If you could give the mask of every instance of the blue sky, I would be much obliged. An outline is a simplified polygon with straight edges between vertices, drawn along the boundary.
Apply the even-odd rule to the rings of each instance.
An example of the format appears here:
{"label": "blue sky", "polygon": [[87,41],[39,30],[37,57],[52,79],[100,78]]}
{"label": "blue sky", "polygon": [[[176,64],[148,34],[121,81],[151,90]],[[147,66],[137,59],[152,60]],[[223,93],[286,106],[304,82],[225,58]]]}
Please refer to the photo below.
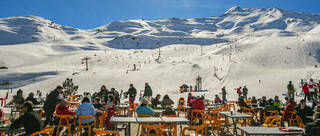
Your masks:
{"label": "blue sky", "polygon": [[222,14],[230,8],[237,5],[241,7],[269,8],[274,7],[292,11],[311,13],[320,13],[320,0],[0,0],[0,17],[16,16],[33,15],[43,17],[53,21],[58,24],[70,26],[82,29],[92,29],[109,23],[113,21],[121,20],[138,19],[152,20],[159,19],[165,19],[173,17],[188,18],[203,17],[218,16]]}

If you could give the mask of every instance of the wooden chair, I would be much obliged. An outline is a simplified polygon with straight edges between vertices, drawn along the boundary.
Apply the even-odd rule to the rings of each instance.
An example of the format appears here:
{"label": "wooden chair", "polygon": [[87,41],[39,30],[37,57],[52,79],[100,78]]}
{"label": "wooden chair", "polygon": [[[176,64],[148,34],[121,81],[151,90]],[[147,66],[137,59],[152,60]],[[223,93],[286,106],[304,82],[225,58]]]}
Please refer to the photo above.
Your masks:
{"label": "wooden chair", "polygon": [[182,132],[182,136],[190,136],[185,133],[187,129],[188,130],[194,130],[195,132],[195,136],[199,136],[200,131],[201,132],[200,136],[204,136],[204,133],[205,125],[201,125],[197,126],[190,126],[183,128]]}
{"label": "wooden chair", "polygon": [[204,110],[192,110],[191,113],[191,118],[190,122],[191,120],[191,125],[195,126],[196,124],[197,126],[197,122],[204,119],[203,118],[201,115],[204,113]]}
{"label": "wooden chair", "polygon": [[[155,115],[147,114],[138,114],[138,117],[153,117]],[[138,136],[141,125],[139,123],[138,127],[137,136]]]}
{"label": "wooden chair", "polygon": [[112,135],[120,136],[119,132],[117,131],[110,131],[102,130],[94,128],[93,131],[95,134],[99,136]]}
{"label": "wooden chair", "polygon": [[298,126],[301,128],[305,128],[306,127],[304,123],[302,121],[301,117],[297,115],[298,122]]}
{"label": "wooden chair", "polygon": [[[59,136],[60,132],[60,128],[67,127],[68,129],[68,136],[72,136],[71,135],[72,124],[75,128],[76,124],[76,116],[74,115],[58,115],[59,121],[59,122],[57,126],[57,136]],[[72,123],[70,121],[72,117],[74,119]]]}
{"label": "wooden chair", "polygon": [[[168,133],[168,132],[173,134],[173,136],[177,136],[177,124],[175,123],[171,124],[165,123],[161,124],[164,126],[163,132],[164,134]],[[162,115],[162,117],[177,117],[177,115]]]}
{"label": "wooden chair", "polygon": [[[268,110],[264,112],[263,115],[263,119],[265,119],[270,116],[275,116],[279,115],[279,111],[277,110]],[[267,114],[267,113],[269,113],[268,117]]]}
{"label": "wooden chair", "polygon": [[104,128],[104,124],[103,126],[105,120],[108,115],[108,111],[104,111],[100,117],[99,120],[99,128],[102,128],[100,129]]}
{"label": "wooden chair", "polygon": [[298,116],[295,111],[289,111],[290,119],[289,117],[288,123],[289,121],[288,125],[291,126],[295,124],[296,122],[297,127],[299,125]]}
{"label": "wooden chair", "polygon": [[[91,128],[96,126],[96,118],[97,117],[93,116],[80,115],[79,117],[78,115],[79,122],[77,131],[77,135],[80,135],[82,130],[82,129],[87,128],[88,128],[88,132],[89,136],[91,136]],[[92,119],[93,117],[94,121],[93,123],[91,122],[90,124],[89,119]]]}
{"label": "wooden chair", "polygon": [[266,118],[264,124],[262,124],[262,126],[267,127],[280,127],[281,126],[281,122],[282,116],[277,115],[275,116],[270,116]]}
{"label": "wooden chair", "polygon": [[30,136],[35,136],[39,134],[46,134],[50,133],[50,135],[52,135],[54,130],[54,127],[46,127],[48,128],[44,128],[43,130],[36,132],[32,133]]}
{"label": "wooden chair", "polygon": [[[147,136],[159,136],[163,135],[162,129],[163,131],[164,127],[163,125],[148,125],[142,124],[141,127],[141,136],[144,136],[145,134],[143,130],[146,129],[147,131]],[[151,133],[153,129],[154,133]]]}
{"label": "wooden chair", "polygon": [[202,114],[202,115],[204,119],[204,125],[206,126],[205,135],[207,135],[207,131],[211,126],[211,132],[214,133],[214,129],[216,128],[217,129],[217,133],[215,134],[220,135],[221,122],[216,119],[218,118],[215,118],[209,114]]}
{"label": "wooden chair", "polygon": [[212,109],[210,112],[213,118],[220,122],[221,127],[222,126],[222,122],[227,128],[228,131],[229,129],[229,119],[227,118],[222,117],[218,112],[219,112],[222,110],[218,108],[219,109]]}
{"label": "wooden chair", "polygon": [[[1,108],[2,106],[6,106],[6,100],[8,99],[9,91],[10,90],[8,90],[5,97],[4,98],[0,98],[1,102]],[[4,105],[3,104],[4,101]]]}

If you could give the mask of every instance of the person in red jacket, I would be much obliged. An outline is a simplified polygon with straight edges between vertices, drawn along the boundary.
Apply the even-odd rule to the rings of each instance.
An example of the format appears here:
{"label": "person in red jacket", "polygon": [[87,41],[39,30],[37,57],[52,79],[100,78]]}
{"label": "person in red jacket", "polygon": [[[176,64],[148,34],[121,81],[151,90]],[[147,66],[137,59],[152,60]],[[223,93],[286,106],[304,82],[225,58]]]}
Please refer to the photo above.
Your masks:
{"label": "person in red jacket", "polygon": [[305,95],[303,96],[305,96],[304,99],[310,101],[311,100],[310,95],[310,93],[309,88],[307,83],[304,83],[303,87],[302,88],[303,91]]}
{"label": "person in red jacket", "polygon": [[[68,102],[67,101],[63,99],[64,100],[61,100],[60,104],[56,109],[56,114],[59,115],[75,115],[75,112],[71,111],[67,105],[68,105]],[[61,120],[62,122],[60,123],[64,124],[67,124],[67,122],[71,123],[75,120],[71,118],[66,119]],[[59,117],[56,121],[55,119],[55,123],[57,126],[60,120]],[[56,135],[57,129],[57,127],[55,127],[53,134],[54,135]],[[73,126],[73,124],[71,129],[74,130]],[[61,127],[59,131],[62,131],[62,129]]]}
{"label": "person in red jacket", "polygon": [[242,94],[241,89],[243,87],[238,87],[240,88],[235,88],[235,89],[237,92],[239,99]]}
{"label": "person in red jacket", "polygon": [[191,108],[191,110],[204,110],[204,103],[202,99],[198,96],[198,97],[190,102]]}
{"label": "person in red jacket", "polygon": [[218,95],[215,95],[214,103],[219,104],[217,103],[222,103],[222,102]]}
{"label": "person in red jacket", "polygon": [[105,120],[105,122],[108,130],[109,129],[113,129],[113,126],[111,122],[110,121],[111,117],[114,116],[115,110],[115,99],[114,95],[110,94],[108,96],[108,100],[106,104],[107,108],[108,114]]}
{"label": "person in red jacket", "polygon": [[2,121],[4,117],[4,113],[2,109],[0,109],[0,121]]}
{"label": "person in red jacket", "polygon": [[[63,100],[59,103],[61,104],[57,107],[56,112],[57,115],[76,115],[74,114],[76,113],[69,109],[68,105],[67,107],[68,104],[69,103],[65,100]],[[62,123],[65,124],[67,123],[67,120],[62,120]],[[72,119],[68,119],[70,123],[71,121],[72,123]]]}
{"label": "person in red jacket", "polygon": [[291,114],[288,112],[293,111],[295,111],[295,109],[297,105],[294,101],[294,99],[293,98],[289,98],[289,102],[287,106],[285,106],[285,108],[283,112],[285,122],[286,120],[287,122]]}

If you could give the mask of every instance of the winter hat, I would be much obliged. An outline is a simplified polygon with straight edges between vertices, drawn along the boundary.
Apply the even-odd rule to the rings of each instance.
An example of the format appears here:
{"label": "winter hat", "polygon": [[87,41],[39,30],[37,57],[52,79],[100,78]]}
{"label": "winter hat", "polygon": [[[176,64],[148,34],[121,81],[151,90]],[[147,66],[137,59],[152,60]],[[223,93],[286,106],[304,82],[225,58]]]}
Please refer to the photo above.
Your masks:
{"label": "winter hat", "polygon": [[145,97],[142,101],[142,104],[146,104],[147,105],[149,103],[147,99]]}

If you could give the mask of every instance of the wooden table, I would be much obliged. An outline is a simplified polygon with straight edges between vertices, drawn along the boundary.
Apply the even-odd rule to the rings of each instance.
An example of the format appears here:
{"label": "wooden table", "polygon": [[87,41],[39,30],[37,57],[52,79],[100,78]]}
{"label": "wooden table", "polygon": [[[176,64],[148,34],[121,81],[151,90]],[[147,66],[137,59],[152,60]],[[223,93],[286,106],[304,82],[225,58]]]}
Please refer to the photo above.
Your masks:
{"label": "wooden table", "polygon": [[[303,131],[299,131],[287,132],[279,130],[279,127],[261,127],[257,126],[259,127],[238,127],[238,129],[245,133],[247,136],[256,135],[273,135],[271,136],[278,135],[302,135]],[[298,127],[293,127],[296,128]]]}
{"label": "wooden table", "polygon": [[233,123],[233,131],[234,135],[238,136],[237,132],[236,127],[238,120],[239,119],[244,119],[244,124],[246,124],[245,120],[246,122],[245,118],[253,118],[253,116],[251,115],[246,114],[237,112],[232,112],[232,115],[231,112],[227,111],[225,112],[220,112],[218,113],[222,115],[226,118],[228,117],[232,119]]}

